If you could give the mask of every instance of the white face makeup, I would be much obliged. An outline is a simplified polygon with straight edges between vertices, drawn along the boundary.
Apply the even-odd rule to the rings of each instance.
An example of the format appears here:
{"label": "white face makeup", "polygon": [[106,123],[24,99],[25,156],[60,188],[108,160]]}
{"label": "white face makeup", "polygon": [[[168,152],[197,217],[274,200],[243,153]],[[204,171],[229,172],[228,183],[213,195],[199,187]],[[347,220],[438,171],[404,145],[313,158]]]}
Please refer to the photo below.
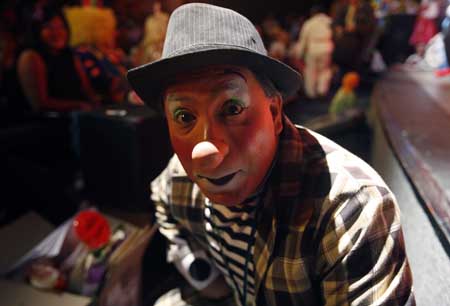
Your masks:
{"label": "white face makeup", "polygon": [[188,175],[211,201],[226,205],[233,205],[241,203],[256,190],[264,178],[274,158],[281,128],[281,100],[279,96],[268,98],[250,70],[238,67],[214,67],[199,72],[182,76],[165,90],[164,105],[173,147]]}

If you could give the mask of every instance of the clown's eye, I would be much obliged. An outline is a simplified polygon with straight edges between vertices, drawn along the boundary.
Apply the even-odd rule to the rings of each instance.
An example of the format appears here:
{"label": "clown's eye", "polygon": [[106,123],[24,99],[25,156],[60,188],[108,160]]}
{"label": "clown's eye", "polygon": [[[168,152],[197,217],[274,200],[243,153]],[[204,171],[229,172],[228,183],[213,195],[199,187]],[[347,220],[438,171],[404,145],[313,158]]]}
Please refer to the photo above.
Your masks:
{"label": "clown's eye", "polygon": [[183,125],[187,125],[191,123],[195,120],[195,116],[185,109],[177,109],[174,113],[174,118],[176,122]]}
{"label": "clown's eye", "polygon": [[222,115],[225,116],[234,116],[238,115],[243,112],[246,107],[242,101],[235,99],[231,99],[226,101],[222,108]]}

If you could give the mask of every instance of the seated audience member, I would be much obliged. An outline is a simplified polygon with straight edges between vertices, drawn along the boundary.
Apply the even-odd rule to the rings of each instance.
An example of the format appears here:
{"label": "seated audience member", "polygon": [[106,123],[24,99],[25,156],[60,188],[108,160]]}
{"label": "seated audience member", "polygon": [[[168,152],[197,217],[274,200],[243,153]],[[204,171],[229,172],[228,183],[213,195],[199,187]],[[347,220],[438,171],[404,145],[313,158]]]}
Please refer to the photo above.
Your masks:
{"label": "seated audience member", "polygon": [[93,46],[80,46],[75,48],[75,54],[80,59],[83,68],[87,76],[92,87],[101,98],[101,104],[106,105],[120,103],[125,101],[125,97],[128,90],[128,85],[125,78],[126,68],[128,65],[125,54],[119,49],[114,48],[108,49],[100,49]]}
{"label": "seated audience member", "polygon": [[400,220],[400,213],[394,196],[378,174],[366,163],[325,137],[301,127],[296,127],[283,113],[283,99],[295,93],[300,86],[301,77],[294,69],[268,56],[260,35],[248,19],[232,10],[201,3],[191,3],[179,7],[171,14],[161,60],[129,70],[128,78],[132,87],[148,106],[162,111],[167,121],[170,139],[175,153],[166,168],[151,184],[159,230],[170,242],[167,259],[174,263],[187,282],[159,298],[156,305],[283,305],[338,306],[415,305],[412,287],[412,278],[406,254]]}
{"label": "seated audience member", "polygon": [[118,46],[117,41],[118,34],[117,27],[117,19],[116,14],[112,9],[104,7],[82,6],[72,6],[64,9],[70,28],[72,31],[70,42],[74,48],[76,56],[79,57],[85,72],[88,77],[93,89],[101,98],[101,105],[107,105],[114,104],[123,102],[128,88],[128,84],[125,77],[128,66],[128,58],[124,51]]}
{"label": "seated audience member", "polygon": [[28,46],[19,56],[17,71],[19,81],[23,91],[33,110],[38,111],[48,110],[55,111],[90,110],[99,103],[99,98],[92,89],[79,61],[74,55],[73,50],[68,46],[69,34],[69,29],[65,18],[61,11],[46,7],[33,15]]}

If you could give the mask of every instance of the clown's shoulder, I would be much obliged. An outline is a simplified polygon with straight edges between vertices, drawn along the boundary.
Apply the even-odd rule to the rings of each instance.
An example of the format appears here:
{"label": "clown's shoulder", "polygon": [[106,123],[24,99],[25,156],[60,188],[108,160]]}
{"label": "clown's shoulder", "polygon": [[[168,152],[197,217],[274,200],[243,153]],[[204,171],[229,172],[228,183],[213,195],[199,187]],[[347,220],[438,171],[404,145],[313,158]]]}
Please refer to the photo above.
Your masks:
{"label": "clown's shoulder", "polygon": [[[295,125],[303,139],[310,137],[314,138],[319,146],[319,148],[305,148],[305,155],[314,150],[322,150],[321,158],[315,160],[310,164],[323,164],[324,169],[328,170],[330,182],[330,188],[328,194],[324,200],[335,206],[336,209],[352,199],[356,198],[360,201],[364,202],[364,197],[366,202],[371,202],[375,200],[380,205],[387,200],[397,206],[395,197],[388,186],[374,169],[362,159],[328,138],[320,134],[301,126]],[[306,141],[306,143],[311,143],[311,141]]]}

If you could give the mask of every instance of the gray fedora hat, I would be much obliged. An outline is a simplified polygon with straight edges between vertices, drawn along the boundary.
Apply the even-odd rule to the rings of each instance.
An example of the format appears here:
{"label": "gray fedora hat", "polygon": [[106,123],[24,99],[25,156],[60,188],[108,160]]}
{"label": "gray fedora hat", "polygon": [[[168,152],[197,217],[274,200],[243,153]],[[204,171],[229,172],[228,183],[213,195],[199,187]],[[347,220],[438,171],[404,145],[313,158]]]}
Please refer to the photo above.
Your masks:
{"label": "gray fedora hat", "polygon": [[158,108],[156,104],[166,81],[180,73],[211,65],[234,65],[246,67],[256,73],[261,73],[270,79],[281,93],[286,97],[295,93],[301,85],[301,77],[299,73],[287,65],[268,56],[260,36],[253,24],[245,17],[232,10],[203,3],[190,3],[178,7],[171,15],[168,26],[161,59],[132,69],[128,71],[127,77],[132,87],[143,101],[148,105]]}

